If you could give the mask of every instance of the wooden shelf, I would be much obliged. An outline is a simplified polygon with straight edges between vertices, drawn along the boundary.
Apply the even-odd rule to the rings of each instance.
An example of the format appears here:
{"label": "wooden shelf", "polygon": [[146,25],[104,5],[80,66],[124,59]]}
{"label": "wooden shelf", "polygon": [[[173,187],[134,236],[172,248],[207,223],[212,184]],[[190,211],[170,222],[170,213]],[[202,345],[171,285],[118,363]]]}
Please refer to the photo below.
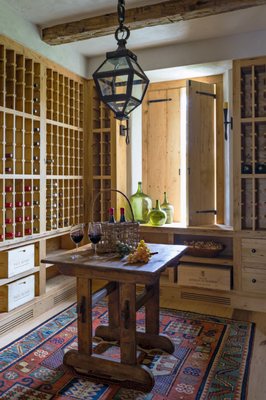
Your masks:
{"label": "wooden shelf", "polygon": [[40,267],[35,267],[33,268],[28,270],[22,273],[16,275],[9,278],[4,278],[0,279],[0,286],[2,286],[8,284],[17,280],[25,277],[38,272],[40,271]]}

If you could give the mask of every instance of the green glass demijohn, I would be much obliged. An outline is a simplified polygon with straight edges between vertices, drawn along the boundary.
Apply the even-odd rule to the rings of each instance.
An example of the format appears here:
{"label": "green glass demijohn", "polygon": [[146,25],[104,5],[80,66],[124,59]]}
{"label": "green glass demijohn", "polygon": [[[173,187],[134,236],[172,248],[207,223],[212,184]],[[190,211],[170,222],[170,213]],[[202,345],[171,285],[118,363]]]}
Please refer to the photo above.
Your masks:
{"label": "green glass demijohn", "polygon": [[167,194],[168,193],[164,192],[164,201],[161,205],[161,209],[166,212],[167,216],[166,224],[170,224],[173,223],[174,215],[174,206],[168,202]]}
{"label": "green glass demijohn", "polygon": [[161,209],[159,200],[156,200],[156,207],[152,209],[149,213],[149,221],[151,225],[156,226],[161,226],[165,224],[167,219],[167,216],[166,212]]}
{"label": "green glass demijohn", "polygon": [[146,223],[150,220],[148,216],[149,212],[152,208],[152,201],[150,197],[146,194],[143,193],[142,188],[142,182],[138,182],[138,187],[137,192],[130,197],[130,201],[133,211],[135,220],[141,223]]}

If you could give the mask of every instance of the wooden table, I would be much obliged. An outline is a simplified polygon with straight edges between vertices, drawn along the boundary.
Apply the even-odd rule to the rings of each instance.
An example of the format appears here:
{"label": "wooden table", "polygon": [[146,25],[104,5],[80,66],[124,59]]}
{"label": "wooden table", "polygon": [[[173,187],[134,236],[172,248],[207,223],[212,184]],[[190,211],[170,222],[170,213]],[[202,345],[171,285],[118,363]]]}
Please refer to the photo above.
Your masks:
{"label": "wooden table", "polygon": [[[168,337],[159,333],[159,281],[161,272],[168,267],[177,265],[179,259],[186,249],[187,246],[155,244],[149,244],[151,251],[156,253],[147,264],[129,264],[124,260],[119,258],[113,254],[102,255],[97,258],[93,256],[89,246],[81,247],[79,253],[80,257],[76,259],[71,258],[71,253],[67,252],[41,261],[56,265],[62,274],[77,277],[78,342],[78,350],[69,350],[64,357],[64,364],[86,372],[90,376],[99,378],[106,382],[114,382],[126,387],[132,387],[137,390],[150,391],[154,384],[154,377],[150,370],[138,362],[137,345],[146,348],[159,348],[171,354],[174,350],[174,345]],[[92,309],[95,303],[108,294],[109,326],[97,326],[95,335],[106,340],[118,340],[120,344],[120,361],[110,360],[100,354],[92,354]],[[141,306],[145,306],[145,318],[146,332],[136,332],[136,312]],[[109,282],[103,288],[92,294],[92,279],[103,279]],[[136,284],[144,284],[145,288],[142,294],[136,297]]]}

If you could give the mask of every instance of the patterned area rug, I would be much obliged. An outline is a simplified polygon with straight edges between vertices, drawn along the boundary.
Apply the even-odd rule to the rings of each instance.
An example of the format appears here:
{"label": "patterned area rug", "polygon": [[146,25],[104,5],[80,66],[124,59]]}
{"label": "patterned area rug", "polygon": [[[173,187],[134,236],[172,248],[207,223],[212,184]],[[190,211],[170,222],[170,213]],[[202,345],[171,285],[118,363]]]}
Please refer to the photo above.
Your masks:
{"label": "patterned area rug", "polygon": [[[111,386],[101,383],[92,382],[87,376],[78,374],[72,369],[62,364],[63,355],[68,349],[77,349],[76,334],[76,307],[73,305],[0,351],[0,398],[8,400],[46,400],[50,399],[73,400],[99,400],[113,399],[118,400],[161,400],[165,399],[188,400],[205,399],[218,400],[246,400],[247,383],[253,338],[254,327],[251,323],[236,321],[180,311],[161,309],[161,331],[170,336],[176,345],[175,352],[171,355],[162,352],[152,351],[146,352],[143,363],[151,369],[155,377],[155,385],[151,393],[144,393],[122,388],[116,385]],[[94,327],[108,322],[108,314],[105,304],[99,304],[94,309]],[[109,353],[110,357],[119,357],[119,349],[115,344],[111,347],[100,341],[100,346]],[[144,330],[144,313],[141,309],[138,313],[138,330]],[[99,339],[94,344],[99,346]]]}

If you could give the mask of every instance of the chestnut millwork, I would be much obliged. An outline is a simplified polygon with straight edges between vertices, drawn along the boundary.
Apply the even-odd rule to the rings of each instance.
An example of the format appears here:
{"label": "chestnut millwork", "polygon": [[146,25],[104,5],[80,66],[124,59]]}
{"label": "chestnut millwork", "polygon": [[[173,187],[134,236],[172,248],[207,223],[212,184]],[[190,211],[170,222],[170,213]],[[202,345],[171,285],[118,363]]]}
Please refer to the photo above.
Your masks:
{"label": "chestnut millwork", "polygon": [[[183,1],[179,0],[172,0],[126,10],[126,24],[131,30],[172,23],[205,17],[238,10],[266,4],[266,0],[206,0],[204,1],[190,0]],[[42,40],[49,44],[55,45],[73,42],[113,34],[117,27],[117,12],[66,23],[60,24],[50,27],[42,29]]]}

